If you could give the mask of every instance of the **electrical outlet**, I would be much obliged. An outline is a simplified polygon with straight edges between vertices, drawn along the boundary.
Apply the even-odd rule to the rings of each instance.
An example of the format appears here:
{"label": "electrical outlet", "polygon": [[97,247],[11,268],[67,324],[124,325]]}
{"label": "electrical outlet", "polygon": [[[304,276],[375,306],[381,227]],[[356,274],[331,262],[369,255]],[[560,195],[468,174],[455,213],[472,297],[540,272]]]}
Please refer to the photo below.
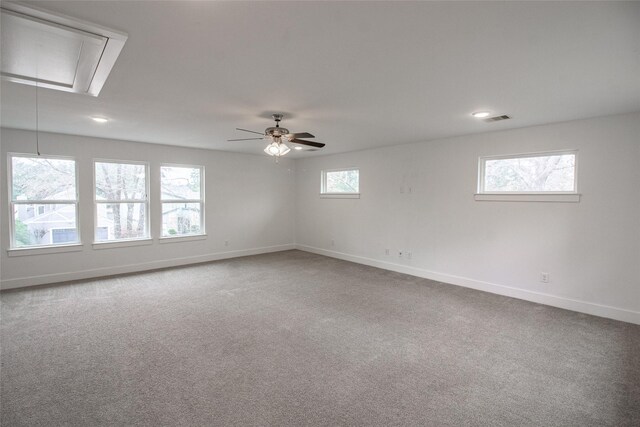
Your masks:
{"label": "electrical outlet", "polygon": [[229,246],[229,241],[227,240],[225,240],[224,244],[225,246]]}
{"label": "electrical outlet", "polygon": [[543,272],[541,272],[540,279],[541,282],[545,283],[549,283],[550,280],[549,273]]}
{"label": "electrical outlet", "polygon": [[390,255],[390,251],[387,247],[387,249],[385,249],[385,255],[388,255],[386,256]]}

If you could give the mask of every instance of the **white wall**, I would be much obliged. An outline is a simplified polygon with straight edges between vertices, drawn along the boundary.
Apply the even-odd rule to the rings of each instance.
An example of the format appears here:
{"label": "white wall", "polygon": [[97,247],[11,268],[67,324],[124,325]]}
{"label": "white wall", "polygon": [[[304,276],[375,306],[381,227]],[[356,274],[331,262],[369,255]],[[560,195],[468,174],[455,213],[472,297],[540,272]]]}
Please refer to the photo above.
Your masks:
{"label": "white wall", "polygon": [[[640,323],[640,114],[629,114],[438,140],[429,142],[297,160],[297,241],[298,248],[393,270],[612,318]],[[478,156],[524,153],[560,149],[579,149],[578,187],[583,199],[578,203],[504,202],[478,202],[473,197],[477,187]],[[319,199],[321,169],[351,167],[360,167],[361,199]],[[398,258],[398,250],[412,251],[412,260]],[[540,272],[550,273],[550,284],[540,283]],[[385,247],[391,250],[391,256],[385,256]]]}
{"label": "white wall", "polygon": [[[51,154],[75,157],[79,168],[80,228],[84,244],[81,251],[27,256],[8,256],[9,238],[7,179],[6,166],[7,152],[30,153],[35,152],[35,136],[33,132],[2,128],[0,136],[1,161],[0,166],[1,207],[0,221],[1,241],[0,268],[1,285],[3,289],[142,270],[293,248],[295,240],[294,219],[294,175],[293,160],[284,158],[278,164],[270,157],[149,144],[45,133],[40,133],[40,150],[42,155]],[[94,249],[92,244],[93,228],[93,158],[147,161],[150,166],[151,233],[154,238],[152,245],[105,249]],[[185,242],[161,243],[157,238],[160,233],[159,168],[161,163],[170,163],[203,165],[205,169],[206,225],[207,239]]]}
{"label": "white wall", "polygon": [[[640,324],[640,114],[629,114],[439,140],[429,142],[296,160],[283,158],[278,165],[268,157],[45,133],[40,135],[41,153],[76,156],[80,170],[80,225],[85,244],[80,252],[14,257],[6,256],[9,237],[6,152],[33,152],[36,140],[33,132],[2,129],[0,142],[1,234],[0,273],[2,289],[170,266],[295,247],[315,252],[447,282]],[[580,203],[478,202],[472,197],[476,189],[478,156],[578,148]],[[93,223],[92,158],[149,161],[151,169],[151,225],[153,245],[97,250],[92,247]],[[207,239],[191,242],[159,243],[160,217],[158,167],[163,162],[205,165]],[[361,199],[319,199],[320,169],[356,166],[361,170]],[[412,259],[397,258],[398,250],[412,251]],[[548,285],[539,281],[541,271],[551,273]]]}

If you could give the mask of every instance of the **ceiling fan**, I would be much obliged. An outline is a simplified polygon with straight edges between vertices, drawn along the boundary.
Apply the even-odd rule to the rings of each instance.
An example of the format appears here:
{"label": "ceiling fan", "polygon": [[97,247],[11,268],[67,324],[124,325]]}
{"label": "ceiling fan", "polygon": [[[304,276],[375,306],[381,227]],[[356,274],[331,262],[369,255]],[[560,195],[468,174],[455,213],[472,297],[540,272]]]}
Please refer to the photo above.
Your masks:
{"label": "ceiling fan", "polygon": [[297,133],[290,133],[288,129],[278,126],[283,117],[283,114],[273,114],[272,116],[276,123],[276,125],[265,129],[264,133],[249,130],[240,128],[235,128],[237,130],[261,135],[261,137],[234,139],[230,139],[227,141],[267,140],[272,142],[263,150],[271,156],[282,156],[288,153],[291,149],[284,143],[286,142],[320,148],[325,147],[324,143],[303,140],[297,138],[315,138],[315,136],[307,132]]}

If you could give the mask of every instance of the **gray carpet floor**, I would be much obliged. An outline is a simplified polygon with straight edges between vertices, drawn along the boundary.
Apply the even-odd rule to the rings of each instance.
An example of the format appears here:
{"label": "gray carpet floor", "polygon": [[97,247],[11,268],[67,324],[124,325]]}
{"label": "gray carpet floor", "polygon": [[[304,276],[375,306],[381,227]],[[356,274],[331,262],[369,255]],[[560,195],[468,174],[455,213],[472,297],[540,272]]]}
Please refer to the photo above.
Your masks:
{"label": "gray carpet floor", "polygon": [[599,318],[297,251],[289,251],[145,273],[1,293],[1,420],[3,426],[90,426],[113,425],[170,426],[338,426],[411,425],[444,426],[640,426],[640,326]]}

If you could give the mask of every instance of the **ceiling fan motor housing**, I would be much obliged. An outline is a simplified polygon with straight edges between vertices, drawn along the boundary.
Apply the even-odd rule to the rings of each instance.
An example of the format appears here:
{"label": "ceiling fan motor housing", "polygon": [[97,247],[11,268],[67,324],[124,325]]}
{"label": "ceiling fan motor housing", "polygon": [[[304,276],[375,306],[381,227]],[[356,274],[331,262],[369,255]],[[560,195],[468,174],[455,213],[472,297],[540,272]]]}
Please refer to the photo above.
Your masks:
{"label": "ceiling fan motor housing", "polygon": [[276,114],[278,113],[272,115],[272,117],[276,123],[276,127],[268,127],[265,131],[265,135],[268,136],[279,139],[282,136],[289,134],[289,130],[285,128],[280,128],[279,124],[283,117],[283,114]]}
{"label": "ceiling fan motor housing", "polygon": [[274,127],[268,127],[265,131],[265,135],[267,136],[276,137],[280,137],[289,134],[289,130],[285,128],[282,128],[278,126]]}

